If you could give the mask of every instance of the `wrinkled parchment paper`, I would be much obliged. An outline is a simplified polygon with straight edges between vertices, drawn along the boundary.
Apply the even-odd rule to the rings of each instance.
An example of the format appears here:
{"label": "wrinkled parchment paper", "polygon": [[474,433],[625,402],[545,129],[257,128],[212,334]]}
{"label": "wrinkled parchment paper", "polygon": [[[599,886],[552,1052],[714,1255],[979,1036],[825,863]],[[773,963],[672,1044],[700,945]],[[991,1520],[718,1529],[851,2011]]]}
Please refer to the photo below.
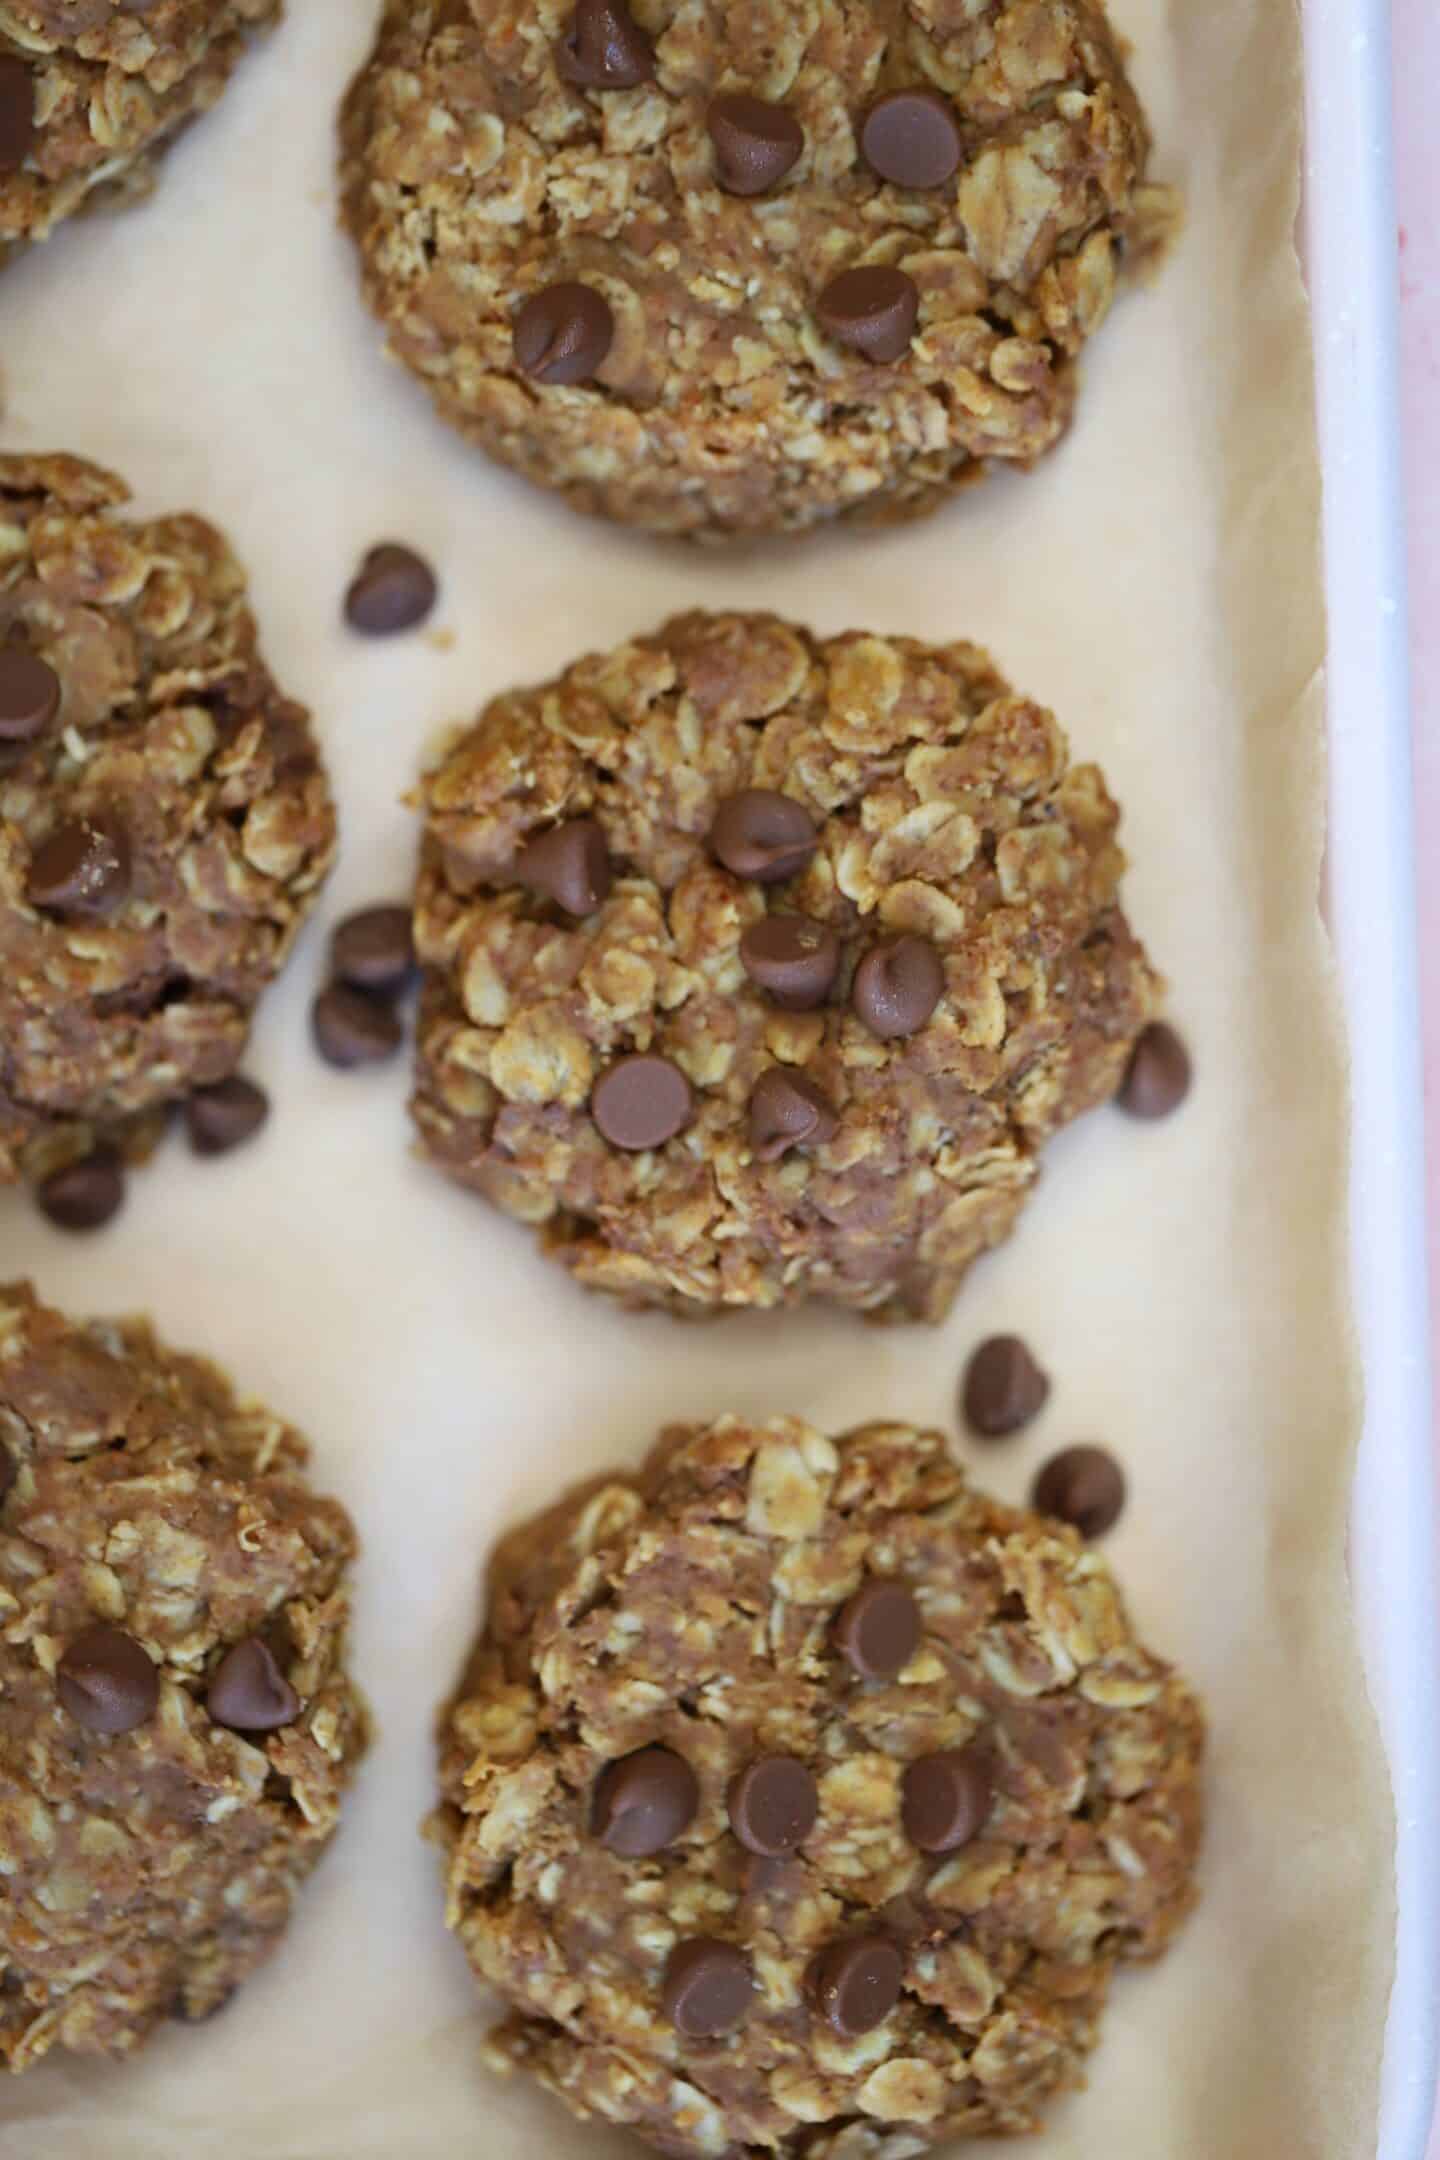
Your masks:
{"label": "wrinkled parchment paper", "polygon": [[[1202,1684],[1213,1712],[1212,1816],[1202,1909],[1164,1966],[1119,1981],[1089,2091],[1060,2107],[1041,2149],[1055,2160],[1305,2160],[1374,2154],[1376,2076],[1392,1935],[1391,1816],[1346,1603],[1342,1532],[1358,1397],[1342,1295],[1343,1048],[1315,898],[1321,843],[1320,610],[1308,330],[1292,249],[1299,92],[1291,0],[1117,0],[1158,137],[1158,172],[1185,187],[1189,229],[1159,285],[1123,302],[1088,362],[1077,431],[1042,472],[990,482],[926,525],[724,557],[677,550],[587,524],[489,467],[442,431],[411,381],[381,357],[331,212],[332,109],[370,34],[367,5],[295,0],[291,20],[175,153],[151,208],[67,232],[0,282],[6,446],[81,450],[124,471],[146,508],[200,507],[226,524],[250,566],[267,646],[282,682],[315,707],[342,804],[344,851],[323,915],[406,888],[415,833],[398,800],[436,731],[492,694],[694,604],[770,605],[818,626],[979,637],[1105,767],[1127,811],[1131,911],[1166,971],[1199,1077],[1185,1114],[1152,1129],[1103,1112],[1060,1141],[1018,1237],[977,1271],[944,1331],[879,1331],[823,1314],[686,1329],[586,1300],[513,1229],[409,1158],[402,1071],[342,1077],[315,1061],[304,1025],[326,926],[314,926],[261,1020],[250,1062],[277,1102],[264,1140],[226,1162],[198,1167],[176,1141],[133,1187],[123,1220],[90,1242],[54,1234],[15,1197],[0,1199],[2,1260],[74,1310],[151,1309],[172,1341],[205,1348],[314,1435],[317,1475],[349,1501],[366,1537],[355,1652],[382,1735],[284,1953],[213,2026],[168,2032],[133,2066],[46,2066],[0,2090],[3,2160],[497,2160],[630,2149],[478,2067],[469,1973],[441,1929],[436,1863],[415,1832],[431,1793],[430,1722],[474,1625],[482,1558],[499,1529],[593,1467],[637,1458],[663,1419],[792,1410],[835,1430],[870,1414],[954,1424],[954,1383],[967,1348],[997,1326],[1029,1334],[1056,1380],[1038,1428],[973,1460],[1012,1499],[1056,1445],[1101,1437],[1126,1461],[1134,1496],[1109,1548],[1151,1640]],[[438,631],[376,646],[341,631],[338,599],[363,546],[387,536],[420,545],[444,576]]]}

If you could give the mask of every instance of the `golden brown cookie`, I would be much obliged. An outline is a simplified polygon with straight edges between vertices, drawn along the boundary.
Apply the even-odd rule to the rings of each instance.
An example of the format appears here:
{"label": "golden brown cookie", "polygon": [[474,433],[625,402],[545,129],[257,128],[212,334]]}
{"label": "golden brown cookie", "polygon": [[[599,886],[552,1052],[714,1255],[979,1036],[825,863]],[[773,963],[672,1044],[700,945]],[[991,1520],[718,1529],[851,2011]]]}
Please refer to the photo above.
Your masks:
{"label": "golden brown cookie", "polygon": [[1190,1907],[1201,1816],[1202,1713],[1184,1681],[1137,1640],[1108,1567],[1072,1530],[978,1495],[933,1432],[873,1424],[832,1442],[798,1418],[672,1429],[639,1478],[603,1482],[507,1538],[495,1559],[487,1624],[441,1732],[441,1806],[432,1828],[446,1855],[449,1925],[510,2014],[486,2045],[494,2068],[529,2070],[581,2114],[625,2125],[677,2160],[783,2155],[793,2160],[891,2160],[957,2137],[1034,2129],[1054,2095],[1080,2081],[1117,1963],[1158,1954]]}
{"label": "golden brown cookie", "polygon": [[343,109],[341,193],[369,299],[395,352],[428,387],[442,414],[491,454],[584,509],[667,532],[712,535],[798,530],[842,514],[905,515],[929,509],[992,459],[1026,465],[1055,445],[1071,417],[1077,356],[1171,210],[1163,192],[1146,186],[1147,129],[1098,0],[750,0],[740,9],[707,0],[553,0],[387,0],[378,40]]}
{"label": "golden brown cookie", "polygon": [[310,1489],[304,1441],[275,1414],[237,1395],[214,1365],[166,1349],[143,1321],[74,1325],[16,1283],[0,1289],[0,1956],[0,2064],[23,2071],[53,2047],[115,2056],[133,2051],[163,2017],[201,2020],[215,2011],[280,1940],[301,1885],[336,1829],[341,1796],[365,1741],[365,1714],[344,1666],[348,1568],[356,1541],[344,1509]]}
{"label": "golden brown cookie", "polygon": [[222,535],[196,515],[135,519],[121,514],[129,490],[114,476],[72,457],[0,455],[0,1178],[44,1177],[112,1142],[134,1153],[164,1104],[226,1077],[242,1054],[255,1001],[280,967],[330,865],[335,833],[332,803],[306,711],[279,691],[260,655],[243,574]]}
{"label": "golden brown cookie", "polygon": [[281,0],[11,0],[0,19],[0,262],[31,240],[44,240],[63,219],[94,202],[134,201],[150,191],[159,155],[184,125],[216,102],[253,29],[278,17]]}
{"label": "golden brown cookie", "polygon": [[1119,904],[1118,813],[1096,766],[1072,764],[1055,717],[1011,689],[979,648],[855,634],[824,641],[770,616],[694,614],[488,707],[426,778],[415,942],[424,973],[413,1110],[425,1150],[447,1173],[538,1231],[546,1250],[587,1286],[687,1314],[825,1298],[867,1313],[940,1319],[974,1257],[1009,1233],[1054,1130],[1115,1092],[1159,991]]}

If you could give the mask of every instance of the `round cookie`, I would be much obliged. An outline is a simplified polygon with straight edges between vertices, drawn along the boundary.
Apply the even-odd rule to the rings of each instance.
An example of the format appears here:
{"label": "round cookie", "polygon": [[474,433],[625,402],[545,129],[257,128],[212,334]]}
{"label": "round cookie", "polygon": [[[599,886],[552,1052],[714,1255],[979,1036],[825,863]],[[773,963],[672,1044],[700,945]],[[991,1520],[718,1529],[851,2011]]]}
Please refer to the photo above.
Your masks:
{"label": "round cookie", "polygon": [[366,293],[395,353],[426,384],[442,415],[491,454],[583,509],[664,532],[707,535],[798,530],[845,513],[896,517],[928,510],[993,459],[1027,466],[1056,443],[1071,417],[1077,354],[1105,316],[1125,268],[1155,251],[1174,210],[1165,190],[1145,185],[1148,133],[1099,0],[811,0],[752,0],[742,9],[689,0],[510,0],[478,10],[462,0],[387,0],[376,46],[343,107],[342,212],[359,250]]}
{"label": "round cookie", "polygon": [[158,156],[184,125],[217,101],[252,29],[278,18],[281,0],[10,0],[0,24],[0,264],[29,241],[45,239],[62,220],[86,206],[140,199],[153,187]]}
{"label": "round cookie", "polygon": [[625,2125],[671,2156],[786,2155],[802,2160],[880,2160],[962,2136],[1034,2129],[1055,2094],[1080,2082],[1116,1963],[1160,1952],[1191,1904],[1200,1822],[1201,1710],[1184,1682],[1136,1640],[1109,1569],[1071,1530],[976,1494],[936,1433],[873,1424],[832,1442],[799,1419],[672,1429],[638,1479],[602,1483],[506,1539],[495,1560],[487,1626],[441,1731],[441,1806],[432,1828],[447,1857],[448,1919],[477,1973],[510,2007],[485,2049],[494,2068],[529,2070],[581,2114]]}
{"label": "round cookie", "polygon": [[252,1006],[279,969],[330,864],[335,836],[333,807],[306,711],[279,691],[259,654],[242,572],[221,534],[194,515],[128,520],[117,513],[129,492],[116,477],[71,457],[0,455],[0,1179],[46,1175],[102,1143],[141,1153],[165,1103],[230,1074],[244,1049]]}
{"label": "round cookie", "polygon": [[1114,1092],[1159,994],[1156,979],[1118,904],[1117,811],[1095,766],[1071,764],[1052,714],[1012,691],[979,648],[850,635],[823,642],[770,616],[691,614],[611,654],[584,659],[553,684],[496,699],[426,778],[415,938],[424,973],[413,1109],[425,1151],[452,1176],[538,1231],[546,1250],[587,1286],[684,1313],[825,1298],[868,1313],[940,1319],[971,1260],[1010,1231],[1052,1131]]}
{"label": "round cookie", "polygon": [[348,1567],[356,1542],[344,1509],[310,1490],[302,1438],[201,1359],[167,1351],[144,1322],[73,1324],[15,1284],[0,1289],[0,1872],[0,2065],[23,2071],[53,2047],[117,2056],[137,2048],[162,2018],[206,2019],[277,1945],[299,1888],[334,1833],[342,1794],[365,1742],[365,1714],[344,1665]]}

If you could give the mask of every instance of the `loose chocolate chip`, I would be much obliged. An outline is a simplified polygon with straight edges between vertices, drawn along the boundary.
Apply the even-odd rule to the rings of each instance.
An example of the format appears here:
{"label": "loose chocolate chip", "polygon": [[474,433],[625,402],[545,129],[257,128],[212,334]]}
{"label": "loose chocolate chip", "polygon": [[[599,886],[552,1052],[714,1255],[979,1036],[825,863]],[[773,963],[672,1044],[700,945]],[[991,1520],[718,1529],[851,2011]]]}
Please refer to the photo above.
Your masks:
{"label": "loose chocolate chip", "polygon": [[877,2028],[894,2009],[900,1995],[905,1967],[899,1949],[884,1936],[854,1938],[831,1945],[811,1963],[808,1986],[817,2010],[843,2039],[855,2039]]}
{"label": "loose chocolate chip", "polygon": [[752,2001],[754,1986],[750,1962],[734,1945],[715,1938],[699,1937],[677,1943],[666,1965],[662,1997],[665,2014],[679,2032],[691,2039],[714,2038],[732,2031],[744,2018]]}
{"label": "loose chocolate chip", "polygon": [[35,739],[50,725],[60,707],[61,681],[47,663],[21,646],[0,647],[0,743],[24,743]]}
{"label": "loose chocolate chip", "polygon": [[839,969],[841,955],[839,937],[827,927],[802,916],[770,914],[748,927],[741,938],[740,957],[747,976],[785,1011],[813,1010],[826,1002]]}
{"label": "loose chocolate chip", "polygon": [[114,1217],[123,1203],[125,1190],[123,1165],[116,1151],[103,1145],[86,1156],[50,1174],[36,1188],[36,1201],[42,1213],[57,1227],[73,1231],[89,1231],[102,1227]]}
{"label": "loose chocolate chip", "polygon": [[859,1678],[866,1680],[890,1679],[908,1664],[919,1644],[921,1629],[919,1609],[913,1594],[901,1583],[873,1578],[844,1604],[835,1621],[835,1641]]}
{"label": "loose chocolate chip", "polygon": [[269,1100],[262,1089],[241,1075],[232,1075],[217,1083],[195,1090],[185,1099],[184,1114],[189,1141],[196,1154],[208,1157],[223,1154],[244,1143],[262,1127],[269,1113]]}
{"label": "loose chocolate chip", "polygon": [[857,1016],[872,1033],[881,1038],[910,1037],[926,1024],[939,1002],[945,983],[944,969],[938,953],[928,941],[914,934],[883,941],[871,949],[859,963],[852,988],[852,1005]]}
{"label": "loose chocolate chip", "polygon": [[559,48],[558,67],[563,78],[577,87],[604,90],[629,89],[654,78],[654,54],[650,38],[634,20],[623,0],[580,0],[569,32]]}
{"label": "loose chocolate chip", "polygon": [[210,1680],[205,1699],[207,1712],[214,1723],[241,1732],[269,1732],[293,1722],[301,1707],[298,1695],[283,1676],[268,1645],[257,1636],[238,1643],[225,1654]]}
{"label": "loose chocolate chip", "polygon": [[757,196],[775,187],[796,165],[804,149],[804,132],[797,116],[785,106],[770,103],[743,92],[720,95],[711,103],[706,121],[715,150],[718,180],[724,191],[740,196]]}
{"label": "loose chocolate chip", "polygon": [[1118,1104],[1131,1115],[1144,1120],[1157,1120],[1170,1114],[1184,1101],[1190,1090],[1192,1071],[1189,1055],[1180,1036],[1168,1024],[1157,1022],[1145,1027],[1138,1039],[1117,1097]]}
{"label": "loose chocolate chip", "polygon": [[338,924],[331,939],[331,964],[334,977],[353,988],[386,994],[397,994],[407,985],[416,964],[410,910],[404,905],[378,905],[350,914]]}
{"label": "loose chocolate chip", "polygon": [[668,1060],[652,1053],[623,1057],[607,1069],[591,1092],[591,1115],[602,1136],[614,1146],[632,1153],[658,1147],[679,1133],[689,1122],[693,1112],[693,1096],[687,1077]]}
{"label": "loose chocolate chip", "polygon": [[965,1372],[962,1393],[963,1417],[972,1430],[984,1438],[1002,1438],[1021,1430],[1042,1411],[1050,1392],[1050,1382],[1024,1342],[1014,1335],[999,1335],[984,1340],[973,1353]]}
{"label": "loose chocolate chip", "polygon": [[1042,1467],[1033,1486],[1032,1501],[1037,1511],[1072,1525],[1087,1539],[1097,1538],[1114,1526],[1123,1511],[1126,1495],[1125,1477],[1119,1465],[1107,1451],[1095,1446],[1077,1445],[1060,1452]]}
{"label": "loose chocolate chip", "polygon": [[99,814],[69,820],[57,827],[39,847],[32,858],[26,888],[27,899],[36,907],[58,912],[99,917],[113,913],[128,897],[130,874],[130,847],[124,828],[111,816]]}
{"label": "loose chocolate chip", "polygon": [[751,1093],[748,1108],[748,1128],[751,1147],[757,1159],[765,1163],[780,1160],[792,1147],[821,1145],[831,1138],[839,1125],[835,1110],[821,1090],[803,1072],[777,1066],[762,1071]]}
{"label": "loose chocolate chip", "polygon": [[130,1635],[110,1625],[96,1624],[83,1631],[67,1648],[56,1668],[56,1691],[62,1705],[79,1724],[93,1733],[109,1736],[123,1734],[146,1722],[154,1714],[159,1698],[159,1672],[142,1645]]}
{"label": "loose chocolate chip", "polygon": [[803,805],[775,790],[747,789],[721,800],[709,831],[709,846],[720,864],[734,874],[764,884],[783,881],[803,870],[815,851],[819,838],[813,821]]}
{"label": "loose chocolate chip", "polygon": [[33,86],[30,67],[15,54],[0,54],[0,174],[16,171],[21,167],[36,138]]}
{"label": "loose chocolate chip", "polygon": [[897,269],[879,265],[858,267],[840,274],[824,288],[817,303],[817,318],[828,335],[878,365],[900,360],[911,344],[918,320],[919,292],[912,279]]}
{"label": "loose chocolate chip", "polygon": [[531,838],[521,850],[516,862],[516,874],[534,893],[551,900],[577,919],[587,916],[604,902],[612,883],[611,863],[604,833],[595,818],[574,818]]}
{"label": "loose chocolate chip", "polygon": [[340,983],[332,983],[315,998],[312,1008],[312,1029],[316,1046],[327,1063],[339,1069],[350,1069],[387,1060],[400,1046],[403,1036],[402,1024],[391,1008],[375,997]]}
{"label": "loose chocolate chip", "polygon": [[684,1758],[663,1746],[651,1745],[609,1764],[596,1782],[592,1806],[591,1832],[609,1851],[626,1858],[647,1858],[667,1848],[689,1827],[699,1809],[700,1795],[696,1776]]}
{"label": "loose chocolate chip", "polygon": [[514,324],[514,348],[518,366],[534,380],[548,386],[571,386],[591,380],[609,353],[614,337],[614,317],[607,301],[591,287],[577,281],[561,281],[533,296],[521,309]]}
{"label": "loose chocolate chip", "polygon": [[732,1782],[728,1796],[729,1819],[736,1837],[753,1854],[777,1859],[797,1849],[808,1837],[818,1817],[819,1805],[817,1782],[804,1764],[789,1756],[767,1756],[752,1762]]}
{"label": "loose chocolate chip", "polygon": [[921,1758],[907,1767],[902,1780],[902,1821],[907,1838],[923,1852],[946,1853],[968,1842],[982,1828],[990,1809],[993,1788],[988,1762],[980,1750],[971,1748],[943,1751]]}
{"label": "loose chocolate chip", "polygon": [[428,563],[406,546],[386,542],[370,549],[346,592],[344,613],[351,627],[369,636],[383,636],[405,631],[424,621],[433,609],[439,591],[436,576]]}
{"label": "loose chocolate chip", "polygon": [[931,189],[942,185],[955,175],[962,158],[962,136],[953,105],[935,91],[905,87],[881,96],[870,108],[861,130],[860,147],[867,162],[880,178],[907,189]]}

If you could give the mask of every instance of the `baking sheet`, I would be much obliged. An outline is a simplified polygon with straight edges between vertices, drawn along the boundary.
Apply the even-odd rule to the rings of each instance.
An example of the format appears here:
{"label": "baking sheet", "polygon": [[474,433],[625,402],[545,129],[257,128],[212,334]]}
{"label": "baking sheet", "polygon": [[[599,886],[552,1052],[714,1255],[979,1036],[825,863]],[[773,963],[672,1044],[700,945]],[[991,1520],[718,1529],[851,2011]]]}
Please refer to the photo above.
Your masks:
{"label": "baking sheet", "polygon": [[[204,1347],[313,1434],[319,1476],[348,1500],[366,1537],[355,1654],[383,1732],[284,1953],[212,2027],[169,2033],[130,2067],[48,2065],[0,2090],[0,2151],[9,2159],[205,2160],[447,2160],[457,2149],[516,2160],[538,2137],[559,2160],[630,2149],[480,2070],[469,1974],[440,1929],[435,1862],[413,1831],[430,1798],[430,1721],[475,1623],[482,1556],[500,1528],[588,1469],[636,1458],[665,1418],[789,1409],[835,1430],[868,1414],[953,1424],[954,1384],[967,1347],[999,1326],[1029,1334],[1056,1380],[1037,1428],[976,1466],[1012,1499],[1055,1445],[1099,1437],[1126,1460],[1134,1496],[1109,1546],[1150,1639],[1200,1681],[1215,1720],[1204,1905],[1164,1966],[1119,1982],[1089,2091],[1056,2111],[1045,2152],[1269,2160],[1373,2154],[1379,2049],[1393,1938],[1391,1821],[1377,1737],[1362,1697],[1344,1573],[1344,1504],[1359,1407],[1343,1297],[1344,1069],[1329,963],[1314,904],[1321,845],[1320,610],[1309,338],[1291,250],[1300,83],[1290,0],[1117,0],[1159,141],[1158,171],[1186,189],[1188,232],[1161,283],[1124,303],[1088,362],[1079,426],[1064,452],[1031,478],[998,480],[916,529],[706,557],[588,526],[471,456],[379,353],[331,214],[331,113],[370,24],[343,0],[305,0],[217,111],[175,151],[153,208],[72,231],[5,274],[0,296],[5,447],[70,447],[119,466],[146,508],[197,506],[225,522],[250,565],[266,643],[282,682],[314,705],[340,797],[345,848],[323,912],[261,1018],[250,1063],[277,1103],[266,1137],[228,1162],[196,1166],[176,1144],[133,1187],[123,1220],[90,1242],[63,1239],[12,1197],[0,1201],[0,1255],[74,1310],[151,1309],[172,1341]],[[773,606],[831,633],[852,625],[987,642],[1018,685],[1050,702],[1126,803],[1130,910],[1170,979],[1200,1079],[1184,1115],[1151,1129],[1103,1112],[1060,1141],[1017,1239],[977,1270],[945,1330],[878,1332],[820,1313],[689,1330],[588,1302],[507,1226],[408,1157],[401,1072],[343,1077],[315,1063],[304,1020],[329,920],[407,883],[415,834],[397,800],[437,731],[490,694],[692,604]],[[338,597],[365,544],[405,537],[437,562],[446,590],[431,633],[378,648],[341,630]]]}

